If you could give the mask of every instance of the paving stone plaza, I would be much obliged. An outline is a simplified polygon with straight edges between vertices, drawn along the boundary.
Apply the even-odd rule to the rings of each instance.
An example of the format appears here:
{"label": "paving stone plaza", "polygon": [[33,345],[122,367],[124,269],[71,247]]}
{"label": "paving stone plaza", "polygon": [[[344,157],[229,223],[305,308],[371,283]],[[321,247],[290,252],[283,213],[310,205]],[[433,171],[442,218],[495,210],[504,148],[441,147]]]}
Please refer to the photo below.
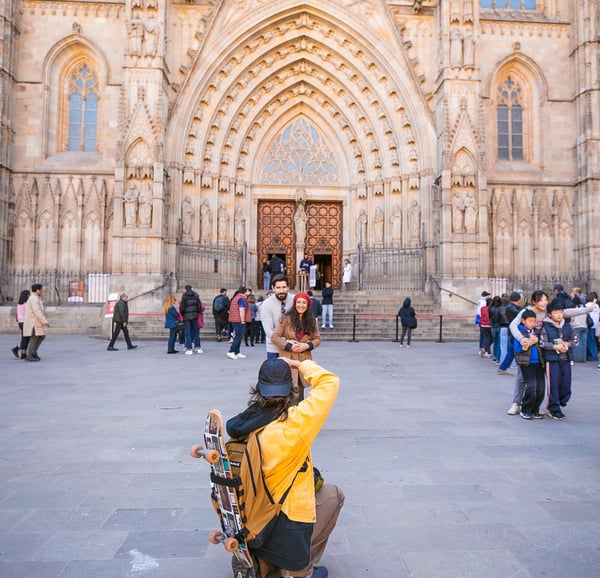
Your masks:
{"label": "paving stone plaza", "polygon": [[[497,375],[494,364],[477,356],[475,343],[416,342],[410,350],[391,342],[334,342],[326,339],[314,353],[315,361],[341,375],[339,398],[314,447],[313,458],[326,480],[342,486],[347,500],[323,560],[332,578],[597,577],[600,573],[600,373],[593,362],[574,366],[573,398],[565,410],[567,420],[528,421],[505,413],[511,402],[513,377]],[[106,352],[106,342],[84,336],[55,335],[51,332],[40,348],[41,363],[28,363],[11,358],[17,335],[1,335],[0,440],[0,577],[52,577],[230,578],[229,556],[222,547],[209,545],[206,534],[218,524],[209,501],[208,464],[189,457],[189,448],[200,441],[206,411],[219,407],[226,418],[243,409],[264,354],[264,346],[244,349],[246,360],[228,360],[226,343],[205,342],[203,355],[166,355],[166,342],[141,341],[137,350],[128,351],[121,340],[118,352]]]}

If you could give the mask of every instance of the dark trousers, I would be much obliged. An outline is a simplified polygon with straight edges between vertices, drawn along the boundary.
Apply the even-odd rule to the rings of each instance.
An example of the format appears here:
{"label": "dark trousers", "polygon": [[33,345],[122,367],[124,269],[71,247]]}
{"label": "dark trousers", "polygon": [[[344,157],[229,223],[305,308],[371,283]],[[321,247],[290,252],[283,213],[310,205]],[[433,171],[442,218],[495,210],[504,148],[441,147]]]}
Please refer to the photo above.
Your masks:
{"label": "dark trousers", "polygon": [[45,338],[45,335],[38,335],[40,336],[35,335],[35,328],[32,334],[29,339],[27,350],[27,358],[33,358],[37,357],[37,353],[38,349],[42,342]]}
{"label": "dark trousers", "polygon": [[402,330],[400,340],[400,344],[402,345],[404,341],[405,335],[407,336],[407,345],[410,345],[411,343],[412,328],[402,325]]}
{"label": "dark trousers", "polygon": [[242,339],[245,333],[245,329],[244,324],[240,323],[232,323],[233,330],[235,334],[229,350],[230,353],[240,354],[240,347]]}
{"label": "dark trousers", "polygon": [[23,322],[19,322],[18,325],[20,329],[21,335],[21,339],[20,343],[19,348],[22,352],[26,352],[28,347],[29,341],[29,336],[23,336]]}
{"label": "dark trousers", "polygon": [[196,318],[191,320],[184,320],[185,340],[185,345],[186,349],[190,350],[194,347],[200,349],[201,345],[198,322]]}
{"label": "dark trousers", "polygon": [[551,361],[547,362],[548,368],[548,411],[559,411],[562,406],[566,406],[571,396],[571,384],[572,376],[570,360],[561,360],[557,361]]}
{"label": "dark trousers", "polygon": [[128,348],[133,346],[130,338],[128,329],[127,325],[120,322],[113,322],[113,332],[111,340],[108,346],[109,348],[113,347],[118,337],[120,332],[122,331]]}
{"label": "dark trousers", "polygon": [[168,348],[168,352],[176,351],[175,350],[175,344],[178,332],[176,327],[172,327],[174,328],[169,328]]}
{"label": "dark trousers", "polygon": [[545,394],[545,383],[544,370],[540,363],[536,363],[528,366],[521,366],[521,370],[525,386],[521,403],[521,409],[523,413],[538,413]]}
{"label": "dark trousers", "polygon": [[227,316],[222,316],[214,315],[215,328],[215,332],[217,337],[221,337],[223,331],[227,330],[228,324],[228,320]]}
{"label": "dark trousers", "polygon": [[481,347],[487,354],[491,354],[492,334],[491,327],[480,327],[481,332],[483,339],[483,346]]}

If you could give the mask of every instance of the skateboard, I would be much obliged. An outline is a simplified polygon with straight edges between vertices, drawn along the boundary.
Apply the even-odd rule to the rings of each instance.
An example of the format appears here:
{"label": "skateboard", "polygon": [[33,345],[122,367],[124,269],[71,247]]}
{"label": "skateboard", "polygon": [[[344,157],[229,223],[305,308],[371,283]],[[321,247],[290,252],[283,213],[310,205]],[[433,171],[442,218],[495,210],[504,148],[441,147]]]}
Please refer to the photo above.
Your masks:
{"label": "skateboard", "polygon": [[224,440],[224,427],[222,415],[219,410],[211,410],[208,414],[205,422],[204,437],[204,446],[198,445],[192,447],[190,452],[193,458],[203,458],[210,463],[211,471],[211,492],[213,500],[221,526],[221,530],[214,530],[209,533],[209,541],[214,544],[222,543],[227,551],[232,553],[237,560],[237,564],[249,569],[254,565],[252,557],[245,542],[239,539],[240,533],[243,527],[239,510],[235,489],[226,485],[215,483],[215,478],[222,478],[233,479],[228,455]]}

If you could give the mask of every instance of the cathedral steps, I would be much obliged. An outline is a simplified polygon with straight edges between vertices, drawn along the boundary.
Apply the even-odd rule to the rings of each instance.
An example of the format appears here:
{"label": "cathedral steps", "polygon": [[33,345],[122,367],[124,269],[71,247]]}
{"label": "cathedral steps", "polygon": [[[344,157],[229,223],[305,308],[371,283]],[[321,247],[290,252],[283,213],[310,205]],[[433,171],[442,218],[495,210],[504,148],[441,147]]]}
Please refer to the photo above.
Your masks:
{"label": "cathedral steps", "polygon": [[[351,291],[335,293],[334,298],[334,329],[322,329],[323,338],[328,340],[349,341],[354,340],[394,341],[400,333],[401,328],[396,315],[406,295],[394,292],[376,293]],[[66,304],[61,306],[46,306],[46,314],[51,324],[49,333],[64,333],[85,334],[97,337],[108,337],[111,322],[104,318],[105,305]],[[412,332],[414,341],[440,341],[440,308],[431,298],[421,294],[411,296],[412,304],[417,313],[418,328]],[[164,315],[162,311],[136,313],[135,303],[130,304],[130,330],[134,339],[166,339],[167,331],[164,327]],[[479,332],[473,322],[473,316],[454,316],[444,315],[442,321],[442,341],[476,340]],[[212,341],[216,340],[211,304],[216,293],[201,291],[201,299],[206,304],[205,326],[201,332],[203,340]],[[15,319],[15,306],[2,306],[0,310],[0,332],[19,334]],[[316,291],[317,297],[320,298],[320,291]]]}
{"label": "cathedral steps", "polygon": [[[397,313],[406,295],[394,293],[369,293],[357,291],[344,292],[334,294],[334,329],[325,328],[321,330],[324,339],[346,341],[356,340],[393,341],[400,335],[401,326],[396,324]],[[413,340],[418,341],[440,341],[440,307],[430,298],[424,295],[411,296],[412,305],[417,313],[419,326],[413,333]],[[442,316],[442,341],[478,340],[478,330],[473,321],[473,316]],[[167,330],[164,329],[164,316],[161,314],[140,316],[132,315],[131,332],[139,338],[157,338],[166,336]],[[200,331],[202,340],[215,341],[216,337],[214,329],[214,320],[210,310],[215,293],[200,291],[200,297],[206,307],[204,328]],[[320,299],[320,290],[315,294]]]}

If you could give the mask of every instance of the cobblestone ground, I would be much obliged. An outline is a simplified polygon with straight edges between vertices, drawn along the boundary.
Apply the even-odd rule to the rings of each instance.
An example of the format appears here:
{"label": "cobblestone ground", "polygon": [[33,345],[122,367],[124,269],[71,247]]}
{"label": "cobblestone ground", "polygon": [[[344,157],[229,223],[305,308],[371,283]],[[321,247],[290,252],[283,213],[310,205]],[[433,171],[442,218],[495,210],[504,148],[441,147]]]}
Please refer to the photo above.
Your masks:
{"label": "cobblestone ground", "polygon": [[[314,358],[341,376],[341,390],[335,406],[314,447],[313,458],[327,480],[343,487],[347,501],[322,562],[334,578],[559,577],[596,578],[600,573],[600,373],[593,362],[574,366],[573,399],[565,409],[566,421],[528,420],[506,415],[512,397],[513,377],[497,375],[494,364],[476,356],[476,343],[415,343],[411,349],[402,349],[394,342],[329,342],[326,335]],[[106,342],[81,336],[49,336],[40,348],[41,363],[27,363],[11,357],[16,336],[0,335],[1,354],[0,417],[0,577],[113,577],[226,578],[231,575],[228,555],[221,546],[209,546],[206,534],[217,525],[209,500],[208,465],[188,456],[189,447],[200,441],[205,412],[217,406],[227,418],[243,408],[265,352],[264,347],[242,348],[247,360],[229,360],[226,343],[205,343],[204,355],[166,355],[166,342],[140,342],[137,350],[127,351],[121,340],[118,352],[106,352]]]}

